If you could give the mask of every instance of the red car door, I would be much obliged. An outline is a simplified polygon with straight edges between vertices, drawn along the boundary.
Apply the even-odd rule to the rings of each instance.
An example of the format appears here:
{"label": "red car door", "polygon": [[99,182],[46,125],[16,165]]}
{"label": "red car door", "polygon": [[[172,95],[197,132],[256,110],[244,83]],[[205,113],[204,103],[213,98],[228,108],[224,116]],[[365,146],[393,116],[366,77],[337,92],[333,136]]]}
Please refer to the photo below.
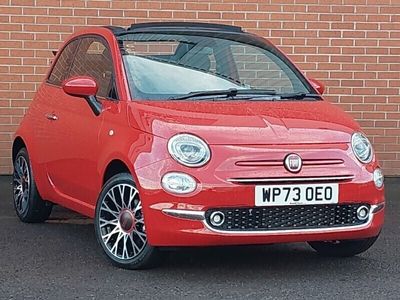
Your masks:
{"label": "red car door", "polygon": [[[84,98],[67,95],[60,87],[54,95],[54,103],[53,110],[49,111],[50,117],[55,119],[51,121],[51,137],[49,141],[47,167],[48,177],[53,189],[52,199],[66,206],[86,214],[94,208],[100,188],[101,181],[99,181],[100,175],[97,167],[99,143],[99,136],[104,115],[95,116]],[[105,41],[97,37],[81,37],[69,73],[68,78],[76,76],[89,76],[95,79],[99,88],[97,98],[108,98],[112,84],[113,65],[110,53]]]}
{"label": "red car door", "polygon": [[32,141],[34,153],[32,153],[38,168],[35,170],[37,183],[41,196],[45,199],[51,199],[54,193],[53,188],[48,178],[47,169],[48,162],[54,159],[53,152],[49,150],[52,146],[54,140],[57,136],[54,131],[56,127],[54,123],[56,117],[55,114],[56,108],[59,112],[60,100],[61,85],[68,75],[71,64],[72,64],[74,55],[79,44],[79,40],[73,40],[66,45],[60,53],[47,79],[41,86],[35,96],[35,101],[33,101],[28,112],[29,116],[34,116],[33,129],[34,137]]}

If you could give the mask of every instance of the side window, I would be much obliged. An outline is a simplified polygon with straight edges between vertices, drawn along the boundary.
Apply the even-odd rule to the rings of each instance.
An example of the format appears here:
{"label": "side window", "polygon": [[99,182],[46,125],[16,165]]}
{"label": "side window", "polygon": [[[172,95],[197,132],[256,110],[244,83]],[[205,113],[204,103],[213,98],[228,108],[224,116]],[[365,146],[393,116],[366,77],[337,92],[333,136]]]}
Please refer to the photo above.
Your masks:
{"label": "side window", "polygon": [[82,38],[76,53],[74,61],[71,68],[69,76],[89,76],[96,80],[99,89],[97,95],[99,97],[110,98],[116,99],[116,94],[113,73],[113,64],[110,52],[108,49],[100,39],[92,37],[85,38]]}
{"label": "side window", "polygon": [[55,85],[61,85],[62,81],[66,79],[68,75],[70,66],[71,66],[77,46],[78,46],[79,42],[78,40],[75,40],[70,43],[63,49],[54,66],[48,78],[48,82]]}

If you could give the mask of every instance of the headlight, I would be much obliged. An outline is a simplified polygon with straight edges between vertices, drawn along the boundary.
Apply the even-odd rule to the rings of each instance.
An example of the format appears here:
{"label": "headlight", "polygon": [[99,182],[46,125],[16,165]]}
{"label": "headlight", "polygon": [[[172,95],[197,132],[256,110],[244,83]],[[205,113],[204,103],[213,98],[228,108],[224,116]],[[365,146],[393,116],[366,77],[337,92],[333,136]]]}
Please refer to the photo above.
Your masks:
{"label": "headlight", "polygon": [[189,175],[184,173],[172,172],[164,175],[161,182],[162,186],[166,191],[177,194],[185,194],[193,192],[196,188],[197,184],[194,178]]}
{"label": "headlight", "polygon": [[168,145],[168,150],[170,154],[175,160],[184,165],[190,167],[199,167],[205,165],[209,160],[211,155],[210,150],[207,144],[201,139],[193,135],[187,134],[179,134],[174,136],[169,140]]}
{"label": "headlight", "polygon": [[376,187],[381,189],[384,183],[384,177],[382,172],[380,168],[376,168],[373,174],[373,179]]}
{"label": "headlight", "polygon": [[365,163],[369,163],[372,161],[373,155],[373,151],[372,146],[368,139],[361,133],[356,132],[352,136],[351,143],[353,152],[360,162]]}

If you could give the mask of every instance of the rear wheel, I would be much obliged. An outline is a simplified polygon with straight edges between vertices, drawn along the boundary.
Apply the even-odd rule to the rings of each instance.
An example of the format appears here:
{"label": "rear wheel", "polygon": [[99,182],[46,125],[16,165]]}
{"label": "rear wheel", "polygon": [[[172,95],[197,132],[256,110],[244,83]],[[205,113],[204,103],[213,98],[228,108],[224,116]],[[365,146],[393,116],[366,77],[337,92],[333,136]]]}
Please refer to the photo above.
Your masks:
{"label": "rear wheel", "polygon": [[43,200],[40,196],[37,190],[28,154],[26,148],[22,148],[17,154],[14,162],[13,185],[13,193],[14,205],[17,216],[19,217],[21,221],[29,223],[37,223],[46,221],[52,212],[52,204]]}
{"label": "rear wheel", "polygon": [[348,257],[357,255],[366,251],[374,244],[377,239],[379,235],[378,236],[364,239],[356,240],[343,240],[337,241],[309,242],[308,244],[315,250],[320,254],[325,256],[342,257]]}
{"label": "rear wheel", "polygon": [[129,269],[142,269],[154,266],[159,261],[159,251],[148,243],[146,231],[145,222],[138,190],[130,174],[124,173],[113,176],[104,186],[101,192],[97,203],[95,219],[95,230],[97,239],[107,256],[113,264],[119,267]]}

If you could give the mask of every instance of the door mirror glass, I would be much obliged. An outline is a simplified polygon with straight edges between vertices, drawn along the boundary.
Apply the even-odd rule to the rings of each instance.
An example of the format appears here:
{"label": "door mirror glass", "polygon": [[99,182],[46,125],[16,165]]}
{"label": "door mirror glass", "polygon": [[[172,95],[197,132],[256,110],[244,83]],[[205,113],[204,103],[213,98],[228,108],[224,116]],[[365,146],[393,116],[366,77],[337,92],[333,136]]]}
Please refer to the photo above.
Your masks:
{"label": "door mirror glass", "polygon": [[322,95],[325,91],[325,86],[321,81],[314,79],[310,78],[309,81],[313,87],[317,90],[320,95]]}
{"label": "door mirror glass", "polygon": [[85,97],[94,96],[97,94],[98,88],[96,81],[92,78],[87,76],[76,76],[78,77],[73,77],[66,80],[62,83],[62,87],[64,92],[70,95],[74,96]]}

